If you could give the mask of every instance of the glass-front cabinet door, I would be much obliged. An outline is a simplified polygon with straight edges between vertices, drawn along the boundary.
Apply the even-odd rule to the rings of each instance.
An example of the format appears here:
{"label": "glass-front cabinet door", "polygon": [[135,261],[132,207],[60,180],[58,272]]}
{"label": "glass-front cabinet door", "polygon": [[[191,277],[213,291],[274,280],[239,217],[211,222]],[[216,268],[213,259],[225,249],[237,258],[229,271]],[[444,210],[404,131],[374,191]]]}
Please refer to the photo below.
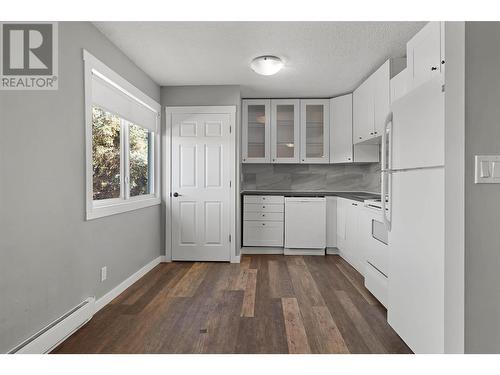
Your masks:
{"label": "glass-front cabinet door", "polygon": [[270,138],[271,134],[270,125],[270,100],[252,99],[242,100],[242,163],[271,163],[270,150]]}
{"label": "glass-front cabinet door", "polygon": [[271,99],[271,163],[299,163],[300,157],[299,153],[300,115],[300,101],[297,99]]}
{"label": "glass-front cabinet door", "polygon": [[300,101],[301,106],[300,121],[300,163],[329,163],[329,99],[304,99]]}

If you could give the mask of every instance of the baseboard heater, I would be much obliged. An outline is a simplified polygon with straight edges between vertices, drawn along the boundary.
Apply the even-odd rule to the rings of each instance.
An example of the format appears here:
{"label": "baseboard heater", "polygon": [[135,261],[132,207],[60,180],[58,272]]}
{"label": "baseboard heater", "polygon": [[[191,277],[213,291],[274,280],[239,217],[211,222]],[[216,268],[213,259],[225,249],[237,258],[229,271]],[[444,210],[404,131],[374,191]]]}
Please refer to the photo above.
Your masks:
{"label": "baseboard heater", "polygon": [[10,354],[41,354],[48,353],[93,317],[95,309],[95,298],[91,296],[38,332],[8,352]]}

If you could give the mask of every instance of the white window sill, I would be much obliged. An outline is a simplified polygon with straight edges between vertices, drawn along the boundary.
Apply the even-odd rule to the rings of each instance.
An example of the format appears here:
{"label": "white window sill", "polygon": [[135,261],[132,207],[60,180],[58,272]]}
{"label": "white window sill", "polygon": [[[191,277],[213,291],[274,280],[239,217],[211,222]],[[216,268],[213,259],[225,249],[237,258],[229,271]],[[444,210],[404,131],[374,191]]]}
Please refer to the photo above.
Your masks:
{"label": "white window sill", "polygon": [[107,205],[101,205],[92,207],[89,211],[87,209],[86,220],[91,220],[104,217],[126,212],[161,204],[161,199],[156,197],[151,197],[153,198],[132,199],[118,203],[114,203]]}

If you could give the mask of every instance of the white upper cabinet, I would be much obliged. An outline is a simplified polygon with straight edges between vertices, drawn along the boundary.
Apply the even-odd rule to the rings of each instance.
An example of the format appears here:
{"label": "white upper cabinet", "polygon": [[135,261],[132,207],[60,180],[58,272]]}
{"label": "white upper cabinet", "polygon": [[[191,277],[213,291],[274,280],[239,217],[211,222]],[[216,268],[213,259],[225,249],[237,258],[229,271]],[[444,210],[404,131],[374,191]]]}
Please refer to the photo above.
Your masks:
{"label": "white upper cabinet", "polygon": [[352,120],[353,94],[349,94],[330,99],[330,164],[339,163],[368,162],[379,162],[379,145],[375,144],[361,144],[353,145],[352,136],[353,122]]}
{"label": "white upper cabinet", "polygon": [[373,89],[374,80],[370,77],[360,85],[353,93],[353,131],[354,135],[353,140],[354,143],[362,142],[373,137],[374,127],[374,87]]}
{"label": "white upper cabinet", "polygon": [[270,100],[252,99],[242,100],[242,163],[270,163],[271,159],[270,152],[271,123],[270,118]]}
{"label": "white upper cabinet", "polygon": [[271,99],[271,163],[299,163],[300,159],[299,150],[300,118],[300,101],[297,99]]}
{"label": "white upper cabinet", "polygon": [[427,23],[407,44],[407,73],[408,91],[433,78],[434,76],[442,73],[444,69],[444,43],[442,43],[444,34],[443,23],[435,21]]}
{"label": "white upper cabinet", "polygon": [[387,60],[374,74],[373,77],[374,82],[373,86],[374,92],[374,127],[372,135],[376,137],[381,136],[390,111],[390,78],[391,60]]}
{"label": "white upper cabinet", "polygon": [[329,163],[329,109],[330,103],[329,99],[302,99],[300,102],[301,109],[300,114],[300,163]]}
{"label": "white upper cabinet", "polygon": [[390,80],[390,87],[391,93],[390,100],[391,104],[406,94],[407,90],[407,69],[405,69],[399,73]]}
{"label": "white upper cabinet", "polygon": [[385,124],[390,113],[390,79],[405,68],[406,61],[401,57],[396,59],[389,59],[356,89],[353,94],[353,143],[363,143],[369,141],[368,143],[379,143]]}
{"label": "white upper cabinet", "polygon": [[353,162],[352,126],[352,94],[348,94],[342,96],[330,99],[330,163],[348,163]]}

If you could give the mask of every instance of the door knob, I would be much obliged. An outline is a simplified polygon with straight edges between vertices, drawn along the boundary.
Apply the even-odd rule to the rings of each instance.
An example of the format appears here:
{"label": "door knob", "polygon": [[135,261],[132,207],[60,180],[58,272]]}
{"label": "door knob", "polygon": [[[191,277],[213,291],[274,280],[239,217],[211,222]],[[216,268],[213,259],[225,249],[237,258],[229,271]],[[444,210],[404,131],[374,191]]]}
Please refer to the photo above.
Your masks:
{"label": "door knob", "polygon": [[174,191],[173,196],[176,197],[182,196],[182,195],[176,192],[175,193]]}
{"label": "door knob", "polygon": [[431,67],[431,71],[436,71],[437,69],[437,67]]}

